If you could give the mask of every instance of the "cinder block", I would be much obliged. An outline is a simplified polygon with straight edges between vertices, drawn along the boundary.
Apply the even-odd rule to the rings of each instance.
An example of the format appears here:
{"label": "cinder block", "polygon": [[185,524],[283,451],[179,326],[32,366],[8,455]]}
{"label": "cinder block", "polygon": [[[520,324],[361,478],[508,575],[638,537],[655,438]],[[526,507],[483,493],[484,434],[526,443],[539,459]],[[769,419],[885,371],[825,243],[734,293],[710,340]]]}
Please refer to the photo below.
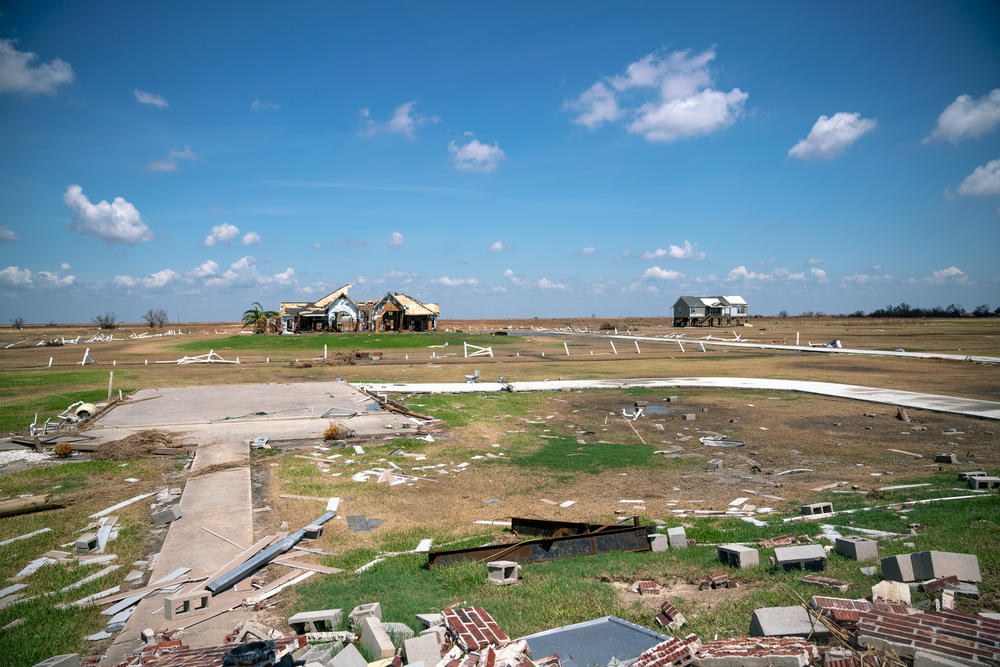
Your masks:
{"label": "cinder block", "polygon": [[439,645],[444,643],[447,638],[447,628],[442,624],[438,625],[432,626],[424,630],[420,633],[420,636],[431,635],[435,636]]}
{"label": "cinder block", "polygon": [[356,606],[349,615],[349,623],[352,628],[356,629],[360,627],[360,623],[363,618],[371,616],[381,621],[382,617],[381,607],[379,602],[375,602]]}
{"label": "cinder block", "polygon": [[968,663],[949,659],[939,654],[917,651],[914,656],[913,667],[964,667]]}
{"label": "cinder block", "polygon": [[668,396],[664,398],[665,403],[666,402],[675,402],[679,401],[678,396]]}
{"label": "cinder block", "polygon": [[935,456],[935,462],[940,463],[957,464],[958,460],[957,455],[953,453],[942,453]]}
{"label": "cinder block", "polygon": [[669,545],[671,549],[682,549],[687,548],[688,544],[686,534],[684,527],[679,526],[677,527],[672,527],[667,529],[667,534],[669,541]]}
{"label": "cinder block", "polygon": [[692,421],[696,419],[696,415],[693,413],[685,413],[681,415],[683,421]]}
{"label": "cinder block", "polygon": [[323,535],[324,529],[324,525],[311,525],[313,524],[307,526],[303,529],[304,533],[304,537],[307,539],[318,539]]}
{"label": "cinder block", "polygon": [[80,662],[79,655],[74,653],[75,654],[66,654],[54,656],[36,664],[32,667],[79,667],[81,663]]}
{"label": "cinder block", "polygon": [[512,561],[495,561],[487,563],[488,581],[496,585],[505,585],[516,584],[518,580],[520,565]]}
{"label": "cinder block", "polygon": [[167,524],[173,521],[180,519],[182,515],[178,504],[174,504],[159,509],[152,514],[151,517],[154,524],[161,525]]}
{"label": "cinder block", "polygon": [[775,548],[775,567],[784,570],[795,569],[821,571],[826,568],[827,556],[823,546],[815,544]]}
{"label": "cinder block", "polygon": [[425,665],[435,665],[441,661],[441,645],[435,634],[429,634],[407,639],[403,643],[403,648],[406,660],[410,664],[420,661],[423,661]]}
{"label": "cinder block", "polygon": [[967,481],[969,477],[983,476],[987,476],[987,473],[984,471],[964,471],[958,473],[957,477],[959,481]]}
{"label": "cinder block", "polygon": [[882,558],[880,562],[882,576],[887,580],[893,581],[908,582],[915,581],[914,573],[911,558],[911,554],[900,554],[900,555]]}
{"label": "cinder block", "polygon": [[838,537],[835,542],[835,550],[842,555],[848,558],[859,561],[878,559],[878,546],[876,541],[866,538],[858,536],[848,536],[846,537]]}
{"label": "cinder block", "polygon": [[707,462],[706,467],[707,470],[718,470],[723,468],[723,459],[715,459]]}
{"label": "cinder block", "polygon": [[823,514],[833,512],[833,507],[831,502],[820,502],[818,503],[814,503],[800,506],[800,512],[802,515]]}
{"label": "cinder block", "polygon": [[443,618],[441,614],[429,613],[431,614],[416,614],[415,618],[424,628],[428,628],[443,624]]}
{"label": "cinder block", "polygon": [[991,489],[1000,487],[1000,477],[992,476],[974,476],[968,478],[968,484],[970,488],[978,490],[983,489]]}
{"label": "cinder block", "polygon": [[829,628],[820,620],[815,617],[805,608],[800,606],[760,608],[754,611],[750,626],[750,636],[761,637],[766,636],[789,637],[793,636],[817,639],[827,637],[831,634]]}
{"label": "cinder block", "polygon": [[82,554],[90,552],[98,547],[98,537],[96,533],[86,533],[78,538],[75,543],[75,549],[78,554]]}
{"label": "cinder block", "polygon": [[957,576],[960,581],[973,582],[982,582],[982,577],[977,557],[971,554],[936,551],[924,551],[911,554],[911,563],[915,580],[936,579],[949,576]]}
{"label": "cinder block", "polygon": [[349,644],[344,648],[329,662],[330,667],[368,667],[367,661],[353,644]]}
{"label": "cinder block", "polygon": [[379,619],[374,616],[365,616],[360,620],[361,634],[360,643],[374,659],[390,658],[394,656],[395,649],[389,636]]}
{"label": "cinder block", "polygon": [[757,549],[740,545],[731,544],[717,546],[717,556],[721,562],[731,567],[735,567],[741,569],[745,569],[759,565],[759,553]]}
{"label": "cinder block", "polygon": [[383,628],[389,635],[391,639],[400,642],[406,639],[412,638],[415,634],[412,628],[404,623],[394,622],[383,622],[382,624]]}
{"label": "cinder block", "polygon": [[664,552],[669,550],[669,539],[668,535],[660,534],[650,534],[648,538],[652,552]]}
{"label": "cinder block", "polygon": [[294,615],[288,619],[289,626],[298,634],[304,634],[307,632],[330,632],[335,631],[340,624],[343,618],[343,611],[340,609],[329,609],[316,611],[301,612]]}
{"label": "cinder block", "polygon": [[174,620],[183,616],[187,616],[205,612],[209,609],[212,596],[211,592],[204,590],[194,592],[169,596],[164,599],[164,618],[167,620]]}

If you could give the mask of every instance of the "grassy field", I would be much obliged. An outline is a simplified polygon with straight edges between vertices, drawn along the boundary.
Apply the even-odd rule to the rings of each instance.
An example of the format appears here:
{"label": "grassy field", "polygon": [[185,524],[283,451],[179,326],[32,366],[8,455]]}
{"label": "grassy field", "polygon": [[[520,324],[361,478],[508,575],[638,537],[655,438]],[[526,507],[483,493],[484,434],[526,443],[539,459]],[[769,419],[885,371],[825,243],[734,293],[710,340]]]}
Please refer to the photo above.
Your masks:
{"label": "grassy field", "polygon": [[[464,341],[479,346],[503,346],[511,344],[512,338],[503,336],[473,335],[461,333],[440,333],[436,333],[309,334],[290,336],[258,335],[241,335],[212,339],[211,347],[217,351],[275,352],[322,351],[324,344],[330,350],[362,350],[367,351],[413,349],[424,348],[433,345],[456,346],[461,353]],[[169,349],[188,352],[203,352],[207,342],[198,340],[170,344]],[[447,352],[452,350],[443,349],[439,352]]]}

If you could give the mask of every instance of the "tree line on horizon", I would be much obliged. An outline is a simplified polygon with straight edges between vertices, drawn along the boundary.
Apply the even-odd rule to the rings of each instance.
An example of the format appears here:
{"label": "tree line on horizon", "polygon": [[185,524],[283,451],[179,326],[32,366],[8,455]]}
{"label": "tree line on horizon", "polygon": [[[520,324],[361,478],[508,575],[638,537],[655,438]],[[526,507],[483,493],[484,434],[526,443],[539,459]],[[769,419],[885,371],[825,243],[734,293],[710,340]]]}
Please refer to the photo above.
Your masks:
{"label": "tree line on horizon", "polygon": [[[970,314],[961,304],[951,304],[946,307],[938,306],[924,308],[912,306],[905,302],[896,305],[889,305],[871,311],[867,313],[860,309],[846,315],[828,315],[836,317],[903,318],[956,318],[969,316],[978,318],[989,317],[1000,317],[1000,306],[993,309],[987,304],[978,305]],[[806,317],[827,317],[826,313],[815,311],[805,311],[799,316]],[[784,318],[789,316],[788,310],[781,310],[777,316]]]}

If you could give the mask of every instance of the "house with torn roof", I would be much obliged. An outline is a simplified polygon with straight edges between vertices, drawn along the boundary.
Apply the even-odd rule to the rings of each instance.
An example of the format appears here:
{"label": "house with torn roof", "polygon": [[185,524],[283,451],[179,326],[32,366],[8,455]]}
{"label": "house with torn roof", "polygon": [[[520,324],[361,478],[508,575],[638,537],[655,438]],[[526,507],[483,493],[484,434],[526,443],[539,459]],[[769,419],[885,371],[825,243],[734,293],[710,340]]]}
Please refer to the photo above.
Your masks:
{"label": "house with torn roof", "polygon": [[681,296],[673,306],[673,326],[677,327],[694,326],[729,326],[746,324],[749,315],[747,302],[742,296]]}
{"label": "house with torn roof", "polygon": [[281,302],[279,312],[285,334],[310,331],[341,332],[377,331],[427,331],[435,328],[439,310],[438,304],[421,302],[400,292],[388,292],[383,298],[356,302],[350,298],[348,292],[353,285],[349,283],[313,302]]}

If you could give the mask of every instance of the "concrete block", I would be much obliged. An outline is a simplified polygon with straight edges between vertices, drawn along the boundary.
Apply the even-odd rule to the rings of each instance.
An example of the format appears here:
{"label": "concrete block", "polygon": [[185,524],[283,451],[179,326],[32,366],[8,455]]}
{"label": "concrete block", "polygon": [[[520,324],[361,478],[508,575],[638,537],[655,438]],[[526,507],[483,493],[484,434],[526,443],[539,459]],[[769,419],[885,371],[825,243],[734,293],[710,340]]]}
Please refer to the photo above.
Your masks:
{"label": "concrete block", "polygon": [[665,403],[666,402],[678,402],[679,398],[678,396],[668,396],[664,398]]}
{"label": "concrete block", "polygon": [[1000,487],[1000,477],[992,476],[977,476],[973,477],[968,477],[968,484],[971,489],[979,490],[982,489],[992,489]]}
{"label": "concrete block", "polygon": [[353,644],[349,644],[344,648],[329,662],[329,667],[368,667],[367,661]]}
{"label": "concrete block", "polygon": [[760,637],[766,636],[789,637],[793,636],[820,639],[831,636],[830,630],[822,621],[817,619],[805,608],[801,606],[760,608],[754,611],[751,622],[750,629],[751,636]]}
{"label": "concrete block", "polygon": [[392,640],[398,643],[406,639],[412,638],[415,634],[412,628],[404,623],[394,622],[382,622],[383,627]]}
{"label": "concrete block", "polygon": [[204,590],[194,592],[169,596],[164,598],[164,618],[167,620],[174,620],[181,617],[199,614],[208,611],[212,596],[211,592]]}
{"label": "concrete block", "polygon": [[887,602],[898,602],[908,604],[911,602],[911,594],[910,587],[903,582],[887,581],[884,580],[872,587],[872,591],[873,601],[877,598]]}
{"label": "concrete block", "polygon": [[679,526],[677,527],[672,527],[667,529],[667,534],[669,541],[669,545],[671,549],[682,549],[687,548],[688,543],[684,527]]}
{"label": "concrete block", "polygon": [[723,468],[723,459],[715,459],[707,462],[706,467],[707,470],[718,470]]}
{"label": "concrete block", "polygon": [[958,464],[958,458],[956,454],[952,453],[943,453],[935,455],[935,462],[939,463]]}
{"label": "concrete block", "polygon": [[882,575],[885,579],[892,581],[908,582],[915,581],[912,563],[911,562],[911,554],[900,554],[900,555],[882,558],[880,562]]}
{"label": "concrete block", "polygon": [[939,654],[917,651],[914,657],[913,667],[963,667],[969,663],[951,660]]}
{"label": "concrete block", "polygon": [[289,626],[298,634],[304,634],[307,632],[330,632],[335,631],[340,624],[343,618],[343,611],[340,609],[329,609],[316,611],[301,612],[294,615],[288,619]]}
{"label": "concrete block", "polygon": [[823,546],[816,544],[810,544],[775,548],[775,567],[784,570],[795,569],[821,571],[826,568],[827,556]]}
{"label": "concrete block", "polygon": [[151,518],[154,524],[161,525],[167,524],[173,521],[180,519],[182,514],[178,503],[157,509],[151,516]]}
{"label": "concrete block", "polygon": [[309,525],[304,528],[304,537],[307,539],[318,539],[323,535],[324,529],[324,525]]}
{"label": "concrete block", "polygon": [[443,618],[441,614],[431,613],[429,614],[416,614],[415,618],[424,628],[428,628],[443,624]]}
{"label": "concrete block", "polygon": [[80,662],[79,655],[74,653],[75,654],[66,654],[54,656],[36,664],[32,667],[79,667],[81,663]]}
{"label": "concrete block", "polygon": [[419,661],[423,661],[425,665],[435,665],[441,661],[441,645],[436,635],[422,635],[403,641],[403,648],[406,660],[411,664]]}
{"label": "concrete block", "polygon": [[664,552],[669,550],[669,536],[662,534],[650,534],[648,538],[652,552]]}
{"label": "concrete block", "polygon": [[325,666],[333,657],[335,649],[339,648],[339,645],[334,643],[328,643],[319,645],[307,645],[306,650],[298,659],[305,660],[307,665],[311,662],[317,662]]}
{"label": "concrete block", "polygon": [[960,581],[971,582],[982,582],[982,577],[977,557],[971,554],[936,551],[924,551],[910,554],[913,573],[915,580],[936,579],[949,576],[957,576]]}
{"label": "concrete block", "polygon": [[696,415],[693,413],[685,413],[681,415],[682,420],[687,421],[692,421],[696,419]]}
{"label": "concrete block", "polygon": [[395,648],[388,634],[382,625],[381,621],[374,616],[365,616],[360,620],[361,636],[360,643],[374,659],[391,658],[395,652]]}
{"label": "concrete block", "polygon": [[90,552],[98,547],[98,537],[96,533],[86,533],[78,538],[75,543],[75,549],[78,554],[82,554]]}
{"label": "concrete block", "polygon": [[818,502],[820,503],[815,503],[803,505],[800,508],[800,513],[804,515],[821,514],[833,512],[833,505],[829,502]]}
{"label": "concrete block", "polygon": [[424,630],[420,634],[421,636],[432,635],[436,637],[439,645],[444,643],[447,638],[447,629],[445,625],[441,624],[440,625],[432,626]]}
{"label": "concrete block", "polygon": [[960,481],[967,481],[970,477],[983,476],[987,476],[987,473],[984,471],[964,471],[957,474],[957,479]]}
{"label": "concrete block", "polygon": [[722,545],[717,547],[717,555],[719,560],[723,563],[731,567],[735,567],[741,569],[745,569],[759,565],[759,553],[757,549],[740,545],[731,544],[729,545]]}
{"label": "concrete block", "polygon": [[366,617],[371,616],[381,621],[382,615],[381,607],[379,602],[375,602],[356,606],[349,615],[349,623],[352,628],[356,629],[360,627],[361,620]]}
{"label": "concrete block", "polygon": [[493,584],[502,586],[505,585],[516,584],[518,580],[520,567],[518,563],[511,561],[494,561],[487,563],[487,567],[488,581]]}
{"label": "concrete block", "polygon": [[845,537],[838,537],[835,541],[835,550],[842,555],[853,560],[861,561],[868,560],[873,560],[878,558],[878,546],[876,541],[866,538],[858,536],[849,536]]}

